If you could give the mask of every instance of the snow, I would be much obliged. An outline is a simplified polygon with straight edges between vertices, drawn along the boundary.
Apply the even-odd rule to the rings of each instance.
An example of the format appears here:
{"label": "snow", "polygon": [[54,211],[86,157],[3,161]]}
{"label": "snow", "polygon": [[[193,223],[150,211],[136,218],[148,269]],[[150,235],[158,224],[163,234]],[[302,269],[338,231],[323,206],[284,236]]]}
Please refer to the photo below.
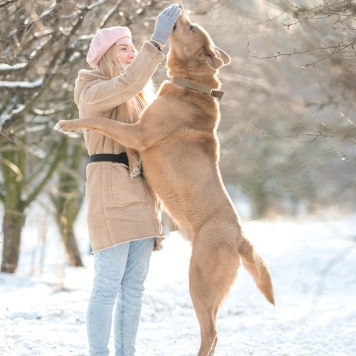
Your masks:
{"label": "snow", "polygon": [[44,81],[42,80],[44,79],[40,78],[32,82],[24,81],[0,81],[0,87],[3,88],[19,88],[30,89],[40,87],[42,86]]}
{"label": "snow", "polygon": [[[258,291],[248,273],[242,267],[230,293],[218,315],[219,340],[215,355],[298,356],[302,355],[325,356],[343,356],[356,355],[356,276],[355,271],[356,249],[355,234],[356,216],[340,219],[319,219],[312,217],[295,220],[282,219],[251,221],[245,221],[244,226],[249,238],[269,265],[273,278],[276,297],[276,308],[269,304]],[[73,268],[66,265],[63,251],[57,231],[43,214],[29,216],[24,231],[22,250],[18,271],[16,275],[0,274],[0,355],[44,355],[48,356],[87,355],[85,313],[91,286],[93,257],[89,253],[86,227],[83,217],[78,224],[77,229],[86,268]],[[137,356],[183,356],[196,355],[199,345],[199,329],[189,294],[187,277],[190,253],[190,244],[175,232],[166,239],[163,251],[153,253],[150,270],[147,281],[137,345]],[[113,352],[112,340],[110,346]]]}
{"label": "snow", "polygon": [[0,63],[0,71],[4,71],[15,70],[20,69],[26,67],[27,63],[15,63],[14,65],[10,65],[5,63]]}

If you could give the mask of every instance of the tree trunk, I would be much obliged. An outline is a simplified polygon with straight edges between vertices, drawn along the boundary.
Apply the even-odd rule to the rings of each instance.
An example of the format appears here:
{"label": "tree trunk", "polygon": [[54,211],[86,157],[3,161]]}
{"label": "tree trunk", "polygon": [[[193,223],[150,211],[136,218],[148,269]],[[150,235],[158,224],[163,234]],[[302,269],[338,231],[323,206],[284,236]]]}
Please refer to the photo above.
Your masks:
{"label": "tree trunk", "polygon": [[69,146],[67,137],[63,135],[61,147],[62,155],[66,164],[64,167],[59,167],[58,193],[54,196],[52,198],[56,212],[56,218],[68,260],[71,266],[82,267],[83,264],[75,236],[74,229],[75,221],[79,213],[84,194],[80,191],[81,181],[81,168],[84,155],[83,154],[84,150],[81,143],[73,147]]}
{"label": "tree trunk", "polygon": [[[3,135],[0,143],[3,151],[0,151],[0,168],[3,180],[3,189],[6,193],[1,196],[5,212],[3,220],[3,233],[4,237],[3,256],[1,266],[1,272],[13,273],[16,271],[19,258],[22,228],[26,219],[25,210],[37,197],[42,191],[44,187],[54,172],[60,160],[60,152],[57,147],[57,151],[52,154],[47,162],[47,166],[43,168],[43,160],[37,160],[30,156],[29,158],[27,152],[21,147],[26,147],[26,142],[16,145],[11,141],[6,139],[13,131],[20,130],[16,123],[12,129],[11,122],[7,126],[3,126],[2,131]],[[24,125],[24,121],[21,117],[18,122]],[[39,177],[34,183],[33,177]],[[43,174],[41,177],[40,170]],[[26,199],[22,198],[26,195]]]}
{"label": "tree trunk", "polygon": [[18,264],[20,249],[21,232],[25,222],[26,216],[21,212],[6,212],[3,221],[3,227],[4,243],[2,257],[1,272],[11,273],[15,273]]}
{"label": "tree trunk", "polygon": [[74,231],[74,224],[69,219],[68,221],[63,215],[60,219],[60,229],[62,240],[64,244],[68,261],[71,266],[80,267],[84,266],[82,261],[81,256],[75,236]]}

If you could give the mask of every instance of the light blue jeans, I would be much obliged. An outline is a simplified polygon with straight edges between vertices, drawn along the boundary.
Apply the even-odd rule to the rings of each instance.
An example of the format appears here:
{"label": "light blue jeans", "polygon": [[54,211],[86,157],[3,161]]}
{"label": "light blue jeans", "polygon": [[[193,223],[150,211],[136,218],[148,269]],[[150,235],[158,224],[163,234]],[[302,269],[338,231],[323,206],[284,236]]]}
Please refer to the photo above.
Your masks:
{"label": "light blue jeans", "polygon": [[114,332],[115,356],[133,356],[135,352],[135,342],[139,324],[145,280],[149,269],[149,263],[154,243],[154,238],[139,240],[120,244],[104,250],[94,252],[94,282],[87,312],[87,331],[89,346],[89,352],[91,356],[109,356],[108,344],[113,320]]}

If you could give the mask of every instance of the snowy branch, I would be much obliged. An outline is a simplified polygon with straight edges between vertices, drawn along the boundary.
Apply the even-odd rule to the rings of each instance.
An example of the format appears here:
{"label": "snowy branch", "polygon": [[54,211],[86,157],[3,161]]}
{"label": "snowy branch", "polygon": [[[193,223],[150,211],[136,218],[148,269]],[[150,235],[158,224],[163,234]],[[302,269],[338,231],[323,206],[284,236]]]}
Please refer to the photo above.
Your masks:
{"label": "snowy branch", "polygon": [[42,86],[44,81],[41,77],[33,82],[21,81],[0,81],[0,87],[7,88],[27,89],[33,89],[38,88]]}

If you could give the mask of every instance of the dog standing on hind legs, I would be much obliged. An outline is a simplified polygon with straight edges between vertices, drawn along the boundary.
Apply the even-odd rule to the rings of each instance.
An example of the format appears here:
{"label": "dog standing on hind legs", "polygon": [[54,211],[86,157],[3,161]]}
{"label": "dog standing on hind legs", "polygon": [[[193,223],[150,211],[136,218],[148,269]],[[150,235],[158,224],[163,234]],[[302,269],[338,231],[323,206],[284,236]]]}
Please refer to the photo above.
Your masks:
{"label": "dog standing on hind legs", "polygon": [[268,268],[244,234],[238,214],[224,187],[218,166],[219,154],[219,144],[216,134],[216,130],[220,117],[218,100],[214,97],[221,84],[217,76],[220,67],[230,63],[230,58],[225,52],[215,46],[208,33],[200,26],[190,22],[184,12],[177,22],[169,41],[170,43],[167,61],[168,74],[173,80],[163,82],[158,91],[156,100],[144,110],[139,121],[133,125],[102,118],[94,118],[71,120],[62,120],[55,126],[56,130],[65,133],[77,130],[96,130],[128,147],[139,152],[148,185],[164,204],[165,209],[178,224],[192,243],[192,251],[189,273],[189,291],[200,326],[201,343],[197,356],[213,356],[217,341],[216,317],[223,299],[227,296],[236,276],[240,261],[251,275],[259,289],[269,302],[274,303],[274,296],[272,282]]}

